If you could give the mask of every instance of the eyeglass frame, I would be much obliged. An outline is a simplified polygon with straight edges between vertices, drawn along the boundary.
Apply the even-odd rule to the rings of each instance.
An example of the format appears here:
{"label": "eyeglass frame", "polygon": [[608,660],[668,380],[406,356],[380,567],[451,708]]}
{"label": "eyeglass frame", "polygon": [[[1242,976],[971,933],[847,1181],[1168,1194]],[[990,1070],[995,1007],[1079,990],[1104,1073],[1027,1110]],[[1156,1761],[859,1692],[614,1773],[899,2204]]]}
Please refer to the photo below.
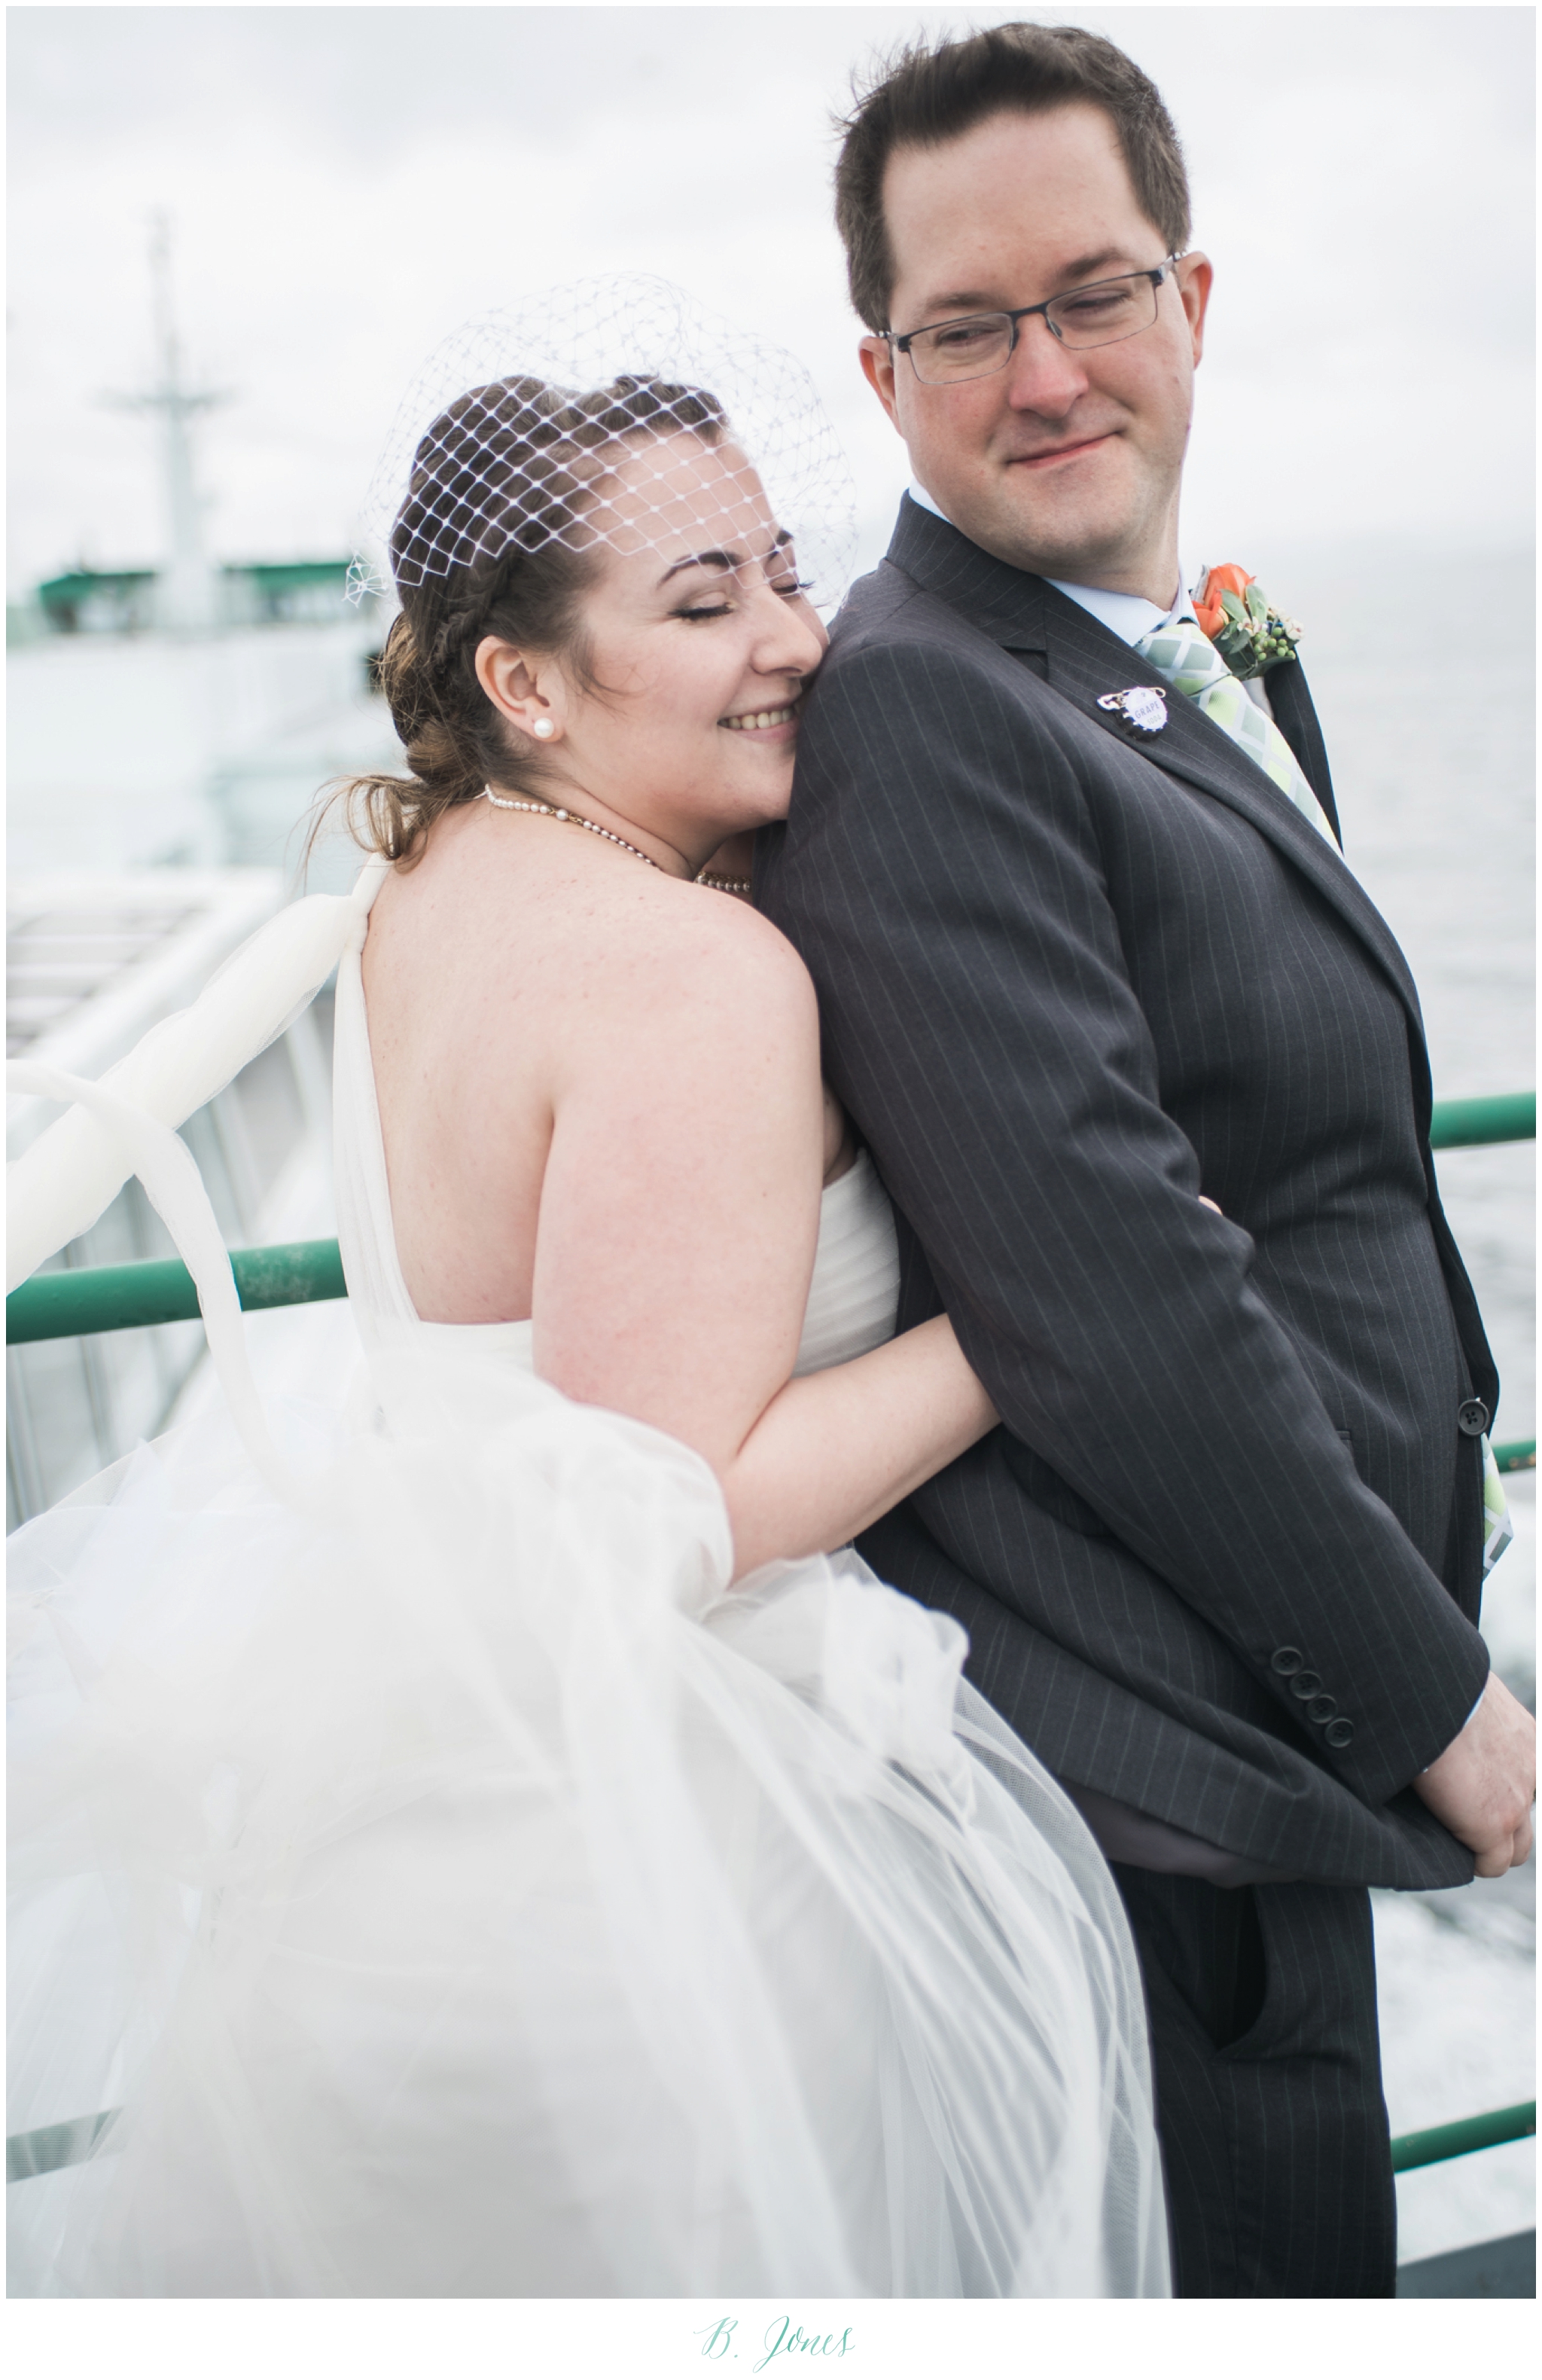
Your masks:
{"label": "eyeglass frame", "polygon": [[[1170,253],[1162,265],[1079,285],[1032,306],[1015,310],[983,309],[977,312],[923,324],[902,335],[887,331],[881,334],[894,354],[910,355],[911,342],[928,332],[947,329],[961,323],[984,320],[1006,320],[1010,327],[1010,346],[1001,364],[960,381],[924,382],[911,357],[912,369],[921,386],[961,386],[976,379],[993,377],[1010,364],[1018,342],[1018,324],[1024,320],[1041,314],[1050,334],[1064,345],[1064,334],[1049,318],[1049,308],[1116,282],[1150,279],[1156,294],[1174,267],[1194,250]],[[1150,322],[1138,329],[1067,352],[1090,352],[1099,346],[1121,343],[1155,325],[1155,312]]]}

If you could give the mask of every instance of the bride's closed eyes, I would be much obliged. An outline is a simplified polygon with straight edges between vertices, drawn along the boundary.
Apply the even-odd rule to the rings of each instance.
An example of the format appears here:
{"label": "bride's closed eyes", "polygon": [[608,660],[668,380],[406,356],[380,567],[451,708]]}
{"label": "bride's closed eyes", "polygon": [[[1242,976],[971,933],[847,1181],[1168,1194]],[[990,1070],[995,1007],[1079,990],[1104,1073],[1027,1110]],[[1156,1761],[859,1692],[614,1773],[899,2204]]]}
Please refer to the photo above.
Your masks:
{"label": "bride's closed eyes", "polygon": [[[681,620],[696,621],[726,618],[731,616],[735,608],[730,602],[720,601],[712,605],[697,605],[676,610],[672,615]],[[793,577],[790,580],[770,582],[772,591],[790,601],[807,592],[813,582]]]}
{"label": "bride's closed eyes", "polygon": [[769,550],[755,555],[724,547],[683,556],[666,570],[659,583],[661,588],[681,574],[695,569],[712,573],[706,588],[700,589],[694,601],[686,601],[674,609],[671,617],[694,622],[729,617],[737,607],[727,596],[758,567],[762,577],[747,589],[753,595],[758,583],[790,602],[805,593],[812,583],[799,578],[790,533],[783,528],[776,533]]}
{"label": "bride's closed eyes", "polygon": [[[737,606],[727,597],[745,572],[754,566],[738,553],[716,552],[691,558],[700,566],[713,566],[716,575],[709,589],[703,589],[694,601],[688,601],[674,611],[672,617],[693,622],[730,617]],[[780,565],[773,572],[767,570],[761,583],[784,600],[793,601],[807,592],[812,583],[800,577],[786,533],[781,533],[773,551]],[[687,565],[675,565],[675,570],[691,566]],[[769,563],[771,554],[762,559]]]}

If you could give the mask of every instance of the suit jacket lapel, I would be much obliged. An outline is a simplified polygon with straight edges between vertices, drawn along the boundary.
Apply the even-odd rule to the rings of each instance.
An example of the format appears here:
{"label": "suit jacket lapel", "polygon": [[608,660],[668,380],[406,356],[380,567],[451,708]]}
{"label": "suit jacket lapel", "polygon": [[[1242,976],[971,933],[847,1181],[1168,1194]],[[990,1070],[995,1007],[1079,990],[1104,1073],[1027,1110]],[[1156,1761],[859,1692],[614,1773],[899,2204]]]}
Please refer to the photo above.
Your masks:
{"label": "suit jacket lapel", "polygon": [[[906,500],[888,559],[1009,650],[1044,653],[1048,682],[1102,732],[1240,814],[1304,873],[1367,946],[1403,1000],[1422,1037],[1422,1018],[1414,980],[1392,934],[1360,885],[1317,830],[1195,703],[1167,687],[1167,725],[1155,735],[1143,735],[1098,704],[1099,696],[1139,684],[1163,686],[1159,674],[1102,624],[1051,585],[989,556],[946,522]],[[1274,706],[1274,680],[1292,669],[1298,683],[1281,688],[1293,724],[1306,742],[1306,721],[1322,744],[1297,662],[1271,674],[1269,694]]]}
{"label": "suit jacket lapel", "polygon": [[1342,847],[1343,836],[1336,807],[1324,740],[1301,663],[1292,659],[1265,673],[1264,682],[1273,717],[1318,797]]}
{"label": "suit jacket lapel", "polygon": [[[1367,945],[1417,1020],[1420,1016],[1416,989],[1393,935],[1358,882],[1320,833],[1194,702],[1168,689],[1166,728],[1145,736],[1097,705],[1099,696],[1131,685],[1163,683],[1158,673],[1078,606],[1046,586],[1043,590],[1049,681],[1091,720],[1159,768],[1184,779],[1240,814],[1307,876]],[[1056,606],[1074,616],[1068,621],[1057,616]]]}

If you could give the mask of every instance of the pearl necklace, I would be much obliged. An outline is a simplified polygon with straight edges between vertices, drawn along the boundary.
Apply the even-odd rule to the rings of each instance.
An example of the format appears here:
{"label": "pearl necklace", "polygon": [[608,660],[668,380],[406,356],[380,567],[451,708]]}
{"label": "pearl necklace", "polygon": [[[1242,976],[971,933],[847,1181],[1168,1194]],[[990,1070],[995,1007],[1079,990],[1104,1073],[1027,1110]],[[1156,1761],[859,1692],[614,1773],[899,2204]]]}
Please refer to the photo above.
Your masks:
{"label": "pearl necklace", "polygon": [[[615,844],[660,872],[659,864],[645,852],[610,831],[563,808],[544,803],[505,798],[496,795],[489,784],[483,788],[483,796],[496,808],[547,816],[562,822],[572,823]],[[712,875],[704,869],[694,879],[694,882],[729,892],[749,892],[752,881]]]}
{"label": "pearl necklace", "polygon": [[489,785],[485,787],[483,796],[496,808],[548,816],[563,822],[571,822],[612,843],[657,870],[659,864],[640,849],[605,828],[565,808],[543,803],[510,799],[497,795]]}

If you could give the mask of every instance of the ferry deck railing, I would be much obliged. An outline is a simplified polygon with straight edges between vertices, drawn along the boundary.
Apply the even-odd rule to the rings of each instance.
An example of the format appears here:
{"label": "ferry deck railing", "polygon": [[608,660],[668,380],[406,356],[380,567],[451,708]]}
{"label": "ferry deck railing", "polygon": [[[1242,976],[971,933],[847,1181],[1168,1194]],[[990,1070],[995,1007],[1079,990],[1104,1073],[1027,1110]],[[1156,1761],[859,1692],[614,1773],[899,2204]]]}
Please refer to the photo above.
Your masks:
{"label": "ferry deck railing", "polygon": [[[199,1309],[192,1279],[178,1258],[42,1271],[19,1286],[6,1299],[6,1342],[12,1345],[196,1318]],[[250,1310],[341,1299],[348,1294],[336,1240],[319,1239],[231,1252],[231,1262],[243,1308]],[[1430,1148],[1441,1151],[1536,1138],[1535,1092],[1437,1102],[1432,1114]],[[1531,1467],[1536,1442],[1526,1440],[1496,1451],[1502,1468]]]}
{"label": "ferry deck railing", "polygon": [[[1536,2136],[1536,2101],[1392,2139],[1391,2160],[1394,2173],[1415,2170],[1482,2150]],[[7,2182],[35,2178],[83,2161],[121,2111],[116,2108],[7,2137],[6,2146]]]}

